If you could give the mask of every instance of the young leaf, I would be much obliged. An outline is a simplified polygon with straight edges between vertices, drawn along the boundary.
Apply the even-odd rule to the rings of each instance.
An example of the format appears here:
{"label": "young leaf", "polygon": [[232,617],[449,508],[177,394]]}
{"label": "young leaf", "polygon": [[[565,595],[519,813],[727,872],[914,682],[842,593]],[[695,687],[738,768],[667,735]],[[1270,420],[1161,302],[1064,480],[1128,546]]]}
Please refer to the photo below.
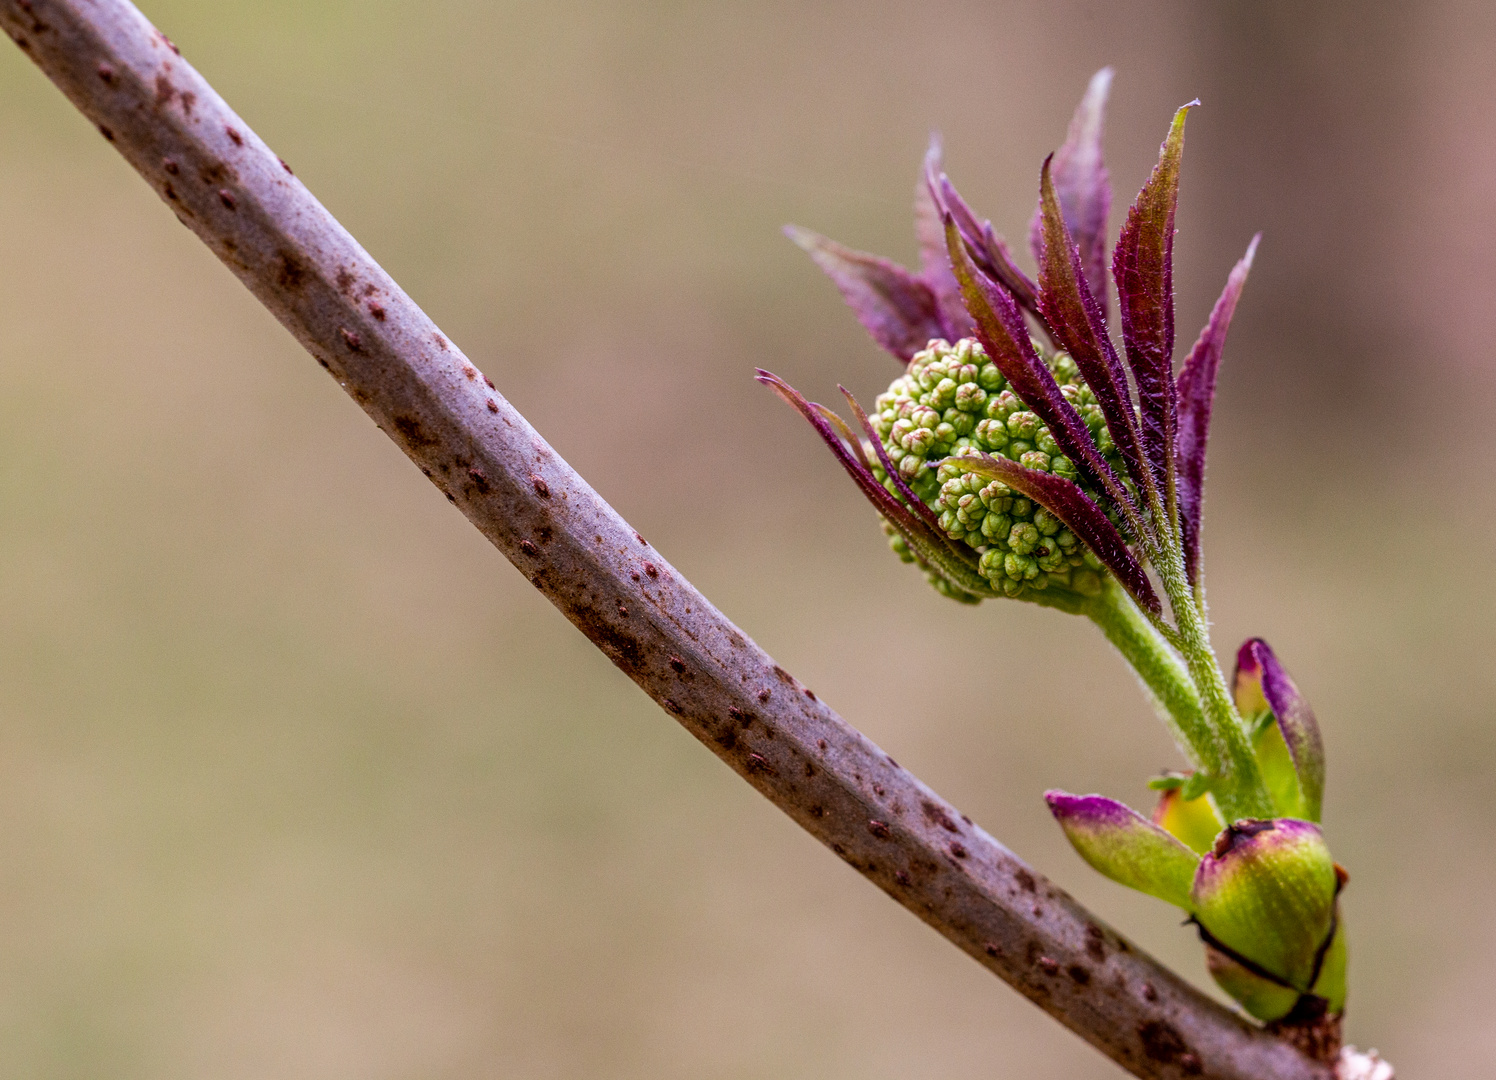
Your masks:
{"label": "young leaf", "polygon": [[968,309],[976,322],[976,333],[988,355],[1009,383],[1016,395],[1046,424],[1059,447],[1093,487],[1104,492],[1127,513],[1129,523],[1141,524],[1141,514],[1109,465],[1097,449],[1082,418],[1061,392],[1052,374],[1036,354],[1023,316],[1011,294],[981,273],[973,263],[951,215],[946,216],[947,239],[953,266]]}
{"label": "young leaf", "polygon": [[1130,210],[1113,257],[1125,352],[1138,386],[1144,452],[1161,488],[1166,490],[1174,465],[1177,401],[1172,362],[1175,335],[1172,266],[1174,227],[1186,116],[1196,101],[1177,110],[1156,166]]}
{"label": "young leaf", "polygon": [[942,151],[939,136],[932,134],[920,177],[915,186],[915,230],[920,250],[921,268],[920,278],[930,289],[936,301],[945,330],[943,336],[950,343],[972,335],[972,322],[962,302],[959,285],[952,271],[945,238],[943,215],[930,181],[930,177],[941,175]]}
{"label": "young leaf", "polygon": [[946,333],[935,294],[925,282],[902,267],[886,259],[848,248],[811,231],[795,226],[787,226],[784,231],[788,237],[804,250],[833,281],[854,313],[878,344],[906,363],[933,338],[943,337]]}
{"label": "young leaf", "polygon": [[954,221],[971,259],[985,274],[1002,285],[1023,308],[1037,314],[1037,286],[1014,262],[1005,241],[993,231],[990,221],[979,220],[945,175],[927,172],[927,184],[935,201],[945,215]]}
{"label": "young leaf", "polygon": [[1228,331],[1261,238],[1260,232],[1252,240],[1243,258],[1236,264],[1199,337],[1187,357],[1177,380],[1179,411],[1176,449],[1177,471],[1177,493],[1187,573],[1193,585],[1199,578],[1204,469],[1210,421],[1220,360]]}
{"label": "young leaf", "polygon": [[[1094,75],[1071,120],[1065,142],[1054,155],[1053,178],[1063,218],[1077,245],[1082,268],[1104,323],[1107,315],[1106,232],[1112,194],[1108,171],[1104,163],[1102,145],[1106,105],[1114,73],[1108,66]],[[1036,261],[1042,261],[1043,229],[1041,206],[1036,209],[1030,228],[1030,242]]]}
{"label": "young leaf", "polygon": [[1171,835],[1120,802],[1097,795],[1077,796],[1053,789],[1045,793],[1046,802],[1077,852],[1096,870],[1115,881],[1193,912],[1191,891],[1199,858]]}
{"label": "young leaf", "polygon": [[1127,377],[1108,336],[1104,322],[1084,276],[1075,244],[1063,219],[1051,175],[1051,159],[1046,159],[1041,172],[1042,237],[1039,288],[1039,310],[1061,346],[1071,355],[1106,418],[1107,427],[1139,492],[1156,490],[1152,469],[1145,465]]}
{"label": "young leaf", "polygon": [[975,555],[958,550],[943,534],[931,528],[921,516],[884,488],[868,466],[860,447],[854,452],[839,433],[848,430],[844,423],[835,426],[827,421],[824,408],[810,402],[784,380],[762,369],[757,369],[756,378],[798,411],[808,420],[867,499],[900,535],[919,559],[961,593],[978,598],[996,595],[977,571]]}
{"label": "young leaf", "polygon": [[1271,711],[1293,762],[1302,804],[1299,816],[1316,822],[1320,819],[1325,779],[1325,757],[1321,736],[1312,710],[1267,643],[1255,637],[1244,643],[1238,653],[1234,683],[1237,706],[1244,717],[1266,708]]}
{"label": "young leaf", "polygon": [[1062,477],[1028,468],[1004,458],[977,453],[949,459],[962,468],[990,479],[998,480],[1044,507],[1089,548],[1142,607],[1156,614],[1161,613],[1161,603],[1146,573],[1115,527],[1096,504],[1074,483]]}

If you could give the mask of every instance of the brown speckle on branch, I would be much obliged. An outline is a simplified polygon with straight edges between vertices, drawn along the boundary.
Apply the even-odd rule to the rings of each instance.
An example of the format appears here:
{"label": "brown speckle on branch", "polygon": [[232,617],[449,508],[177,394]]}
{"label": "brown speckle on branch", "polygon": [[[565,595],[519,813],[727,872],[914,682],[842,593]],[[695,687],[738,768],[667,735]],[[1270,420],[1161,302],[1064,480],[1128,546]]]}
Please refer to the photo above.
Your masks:
{"label": "brown speckle on branch", "polygon": [[308,271],[301,261],[292,253],[282,250],[277,253],[276,258],[278,269],[276,277],[277,284],[287,292],[294,293],[301,290],[308,276]]}

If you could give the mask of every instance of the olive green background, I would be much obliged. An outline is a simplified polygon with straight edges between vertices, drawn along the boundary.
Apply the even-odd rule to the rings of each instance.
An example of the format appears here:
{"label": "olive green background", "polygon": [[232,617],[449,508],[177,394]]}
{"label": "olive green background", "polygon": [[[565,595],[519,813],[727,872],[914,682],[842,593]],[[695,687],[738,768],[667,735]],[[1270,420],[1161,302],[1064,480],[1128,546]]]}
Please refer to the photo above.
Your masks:
{"label": "olive green background", "polygon": [[[1496,551],[1496,305],[1496,12],[1475,0],[1339,2],[600,3],[595,0],[150,0],[145,11],[565,456],[719,606],[833,706],[1002,840],[1160,956],[1203,981],[1200,950],[1173,910],[1099,879],[1069,851],[1040,799],[1050,785],[1149,802],[1144,779],[1178,760],[1126,671],[1088,624],[1018,605],[955,606],[889,555],[870,512],[798,418],[750,379],[761,364],[828,402],[841,380],[867,399],[897,372],[778,229],[788,220],[911,261],[910,191],[929,130],[944,132],[952,178],[1021,247],[1038,174],[1094,68],[1117,66],[1108,150],[1121,211],[1148,171],[1173,108],[1194,96],[1179,218],[1178,325],[1187,345],[1253,230],[1266,234],[1226,355],[1210,470],[1206,549],[1218,648],[1266,635],[1316,705],[1331,756],[1326,829],[1351,878],[1351,1040],[1383,1049],[1409,1078],[1485,1074],[1496,1051],[1495,819]],[[0,47],[0,1075],[50,1078],[1102,1078],[1119,1072],[804,836],[650,703],[482,540],[24,59]]]}

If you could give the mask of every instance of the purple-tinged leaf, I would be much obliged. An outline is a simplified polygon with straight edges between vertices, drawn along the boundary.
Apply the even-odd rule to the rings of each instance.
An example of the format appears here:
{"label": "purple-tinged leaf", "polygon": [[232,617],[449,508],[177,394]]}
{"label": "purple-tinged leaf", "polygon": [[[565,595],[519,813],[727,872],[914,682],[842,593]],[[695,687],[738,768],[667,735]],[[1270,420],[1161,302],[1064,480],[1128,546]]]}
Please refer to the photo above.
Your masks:
{"label": "purple-tinged leaf", "polygon": [[795,226],[786,226],[785,234],[806,252],[833,281],[858,318],[878,344],[906,363],[933,338],[944,337],[945,329],[935,294],[923,280],[889,260],[845,247],[818,234]]}
{"label": "purple-tinged leaf", "polygon": [[1096,447],[1082,418],[1061,392],[1052,374],[1035,352],[1024,317],[1011,294],[979,271],[972,261],[953,218],[947,216],[946,227],[953,268],[960,283],[966,304],[976,323],[976,333],[988,355],[1017,395],[1047,426],[1059,447],[1092,486],[1106,493],[1127,515],[1130,522],[1142,523],[1136,506]]}
{"label": "purple-tinged leaf", "polygon": [[936,204],[953,219],[973,261],[985,274],[1001,284],[1021,306],[1037,315],[1037,286],[1014,262],[1005,241],[993,231],[990,221],[979,219],[956,190],[947,175],[926,170],[926,181]]}
{"label": "purple-tinged leaf", "polygon": [[[891,460],[867,414],[851,393],[844,387],[838,384],[838,389],[847,401],[874,450],[885,473],[894,485],[905,503],[914,510],[930,529],[944,537],[944,532],[938,524],[938,517],[908,486],[900,472]],[[956,543],[945,537],[946,543],[954,548]]]}
{"label": "purple-tinged leaf", "polygon": [[1177,110],[1155,168],[1129,212],[1112,260],[1125,350],[1138,387],[1144,452],[1161,489],[1168,490],[1174,467],[1177,414],[1177,394],[1173,371],[1175,335],[1172,260],[1179,178],[1186,116],[1196,101]]}
{"label": "purple-tinged leaf", "polygon": [[1141,494],[1156,491],[1153,474],[1144,464],[1136,416],[1133,410],[1126,374],[1108,336],[1104,320],[1086,282],[1077,249],[1062,216],[1051,175],[1051,159],[1046,159],[1041,172],[1042,236],[1039,287],[1040,312],[1063,349],[1072,357],[1105,416],[1107,427],[1133,481]]}
{"label": "purple-tinged leaf", "polygon": [[758,368],[755,377],[798,411],[813,427],[868,500],[900,535],[919,559],[964,593],[976,597],[989,597],[995,595],[988,582],[976,571],[976,554],[957,550],[943,533],[931,528],[921,517],[883,487],[866,463],[866,457],[859,446],[855,451],[843,440],[841,433],[851,434],[844,422],[834,425],[825,418],[828,410],[811,402],[778,376]]}
{"label": "purple-tinged leaf", "polygon": [[1188,911],[1194,911],[1191,893],[1199,858],[1178,840],[1122,803],[1099,795],[1078,796],[1055,790],[1045,792],[1045,799],[1076,851],[1096,870],[1119,883],[1167,901]]}
{"label": "purple-tinged leaf", "polygon": [[1298,815],[1315,822],[1320,820],[1325,779],[1325,758],[1323,744],[1314,713],[1267,643],[1255,637],[1244,643],[1238,653],[1234,683],[1237,706],[1243,717],[1249,717],[1266,709],[1270,710],[1293,762],[1302,806]]}
{"label": "purple-tinged leaf", "polygon": [[1232,318],[1252,264],[1261,236],[1260,232],[1252,240],[1245,255],[1236,265],[1201,334],[1188,355],[1178,377],[1179,422],[1176,448],[1178,497],[1186,567],[1191,584],[1197,583],[1199,575],[1204,471],[1210,421],[1220,359]]}
{"label": "purple-tinged leaf", "polygon": [[871,467],[861,442],[854,434],[843,418],[832,410],[816,402],[808,402],[809,407],[813,410],[834,429],[851,451],[861,467],[870,470]]}
{"label": "purple-tinged leaf", "polygon": [[1008,459],[979,453],[948,459],[964,469],[990,479],[998,480],[1044,507],[1087,546],[1142,607],[1155,614],[1161,613],[1161,603],[1145,571],[1116,528],[1099,507],[1077,485],[1065,478],[1025,467]]}
{"label": "purple-tinged leaf", "polygon": [[[1114,73],[1108,66],[1094,75],[1070,122],[1065,143],[1054,155],[1054,181],[1063,217],[1078,247],[1084,275],[1096,301],[1104,324],[1107,313],[1106,233],[1112,194],[1108,171],[1104,163],[1102,147],[1106,105]],[[1043,230],[1042,211],[1040,206],[1035,212],[1030,227],[1030,244],[1036,261],[1042,261]]]}
{"label": "purple-tinged leaf", "polygon": [[951,268],[944,232],[943,215],[928,178],[941,174],[942,151],[939,136],[932,134],[920,177],[915,186],[915,230],[921,257],[921,278],[934,294],[945,331],[944,336],[950,343],[972,335],[972,322],[963,305],[958,283]]}

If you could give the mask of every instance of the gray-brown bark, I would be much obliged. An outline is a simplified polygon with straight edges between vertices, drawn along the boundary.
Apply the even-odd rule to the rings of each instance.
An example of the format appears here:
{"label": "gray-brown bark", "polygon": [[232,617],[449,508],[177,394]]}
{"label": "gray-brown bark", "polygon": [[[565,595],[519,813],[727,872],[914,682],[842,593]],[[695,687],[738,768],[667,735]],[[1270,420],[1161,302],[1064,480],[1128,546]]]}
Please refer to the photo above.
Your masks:
{"label": "gray-brown bark", "polygon": [[912,776],[789,675],[710,604],[561,459],[143,16],[126,0],[0,0],[0,25],[191,228],[490,541],[603,652],[703,744],[836,854],[994,973],[1138,1077],[1324,1080],[1327,1071],[1218,1005],[1124,940]]}

